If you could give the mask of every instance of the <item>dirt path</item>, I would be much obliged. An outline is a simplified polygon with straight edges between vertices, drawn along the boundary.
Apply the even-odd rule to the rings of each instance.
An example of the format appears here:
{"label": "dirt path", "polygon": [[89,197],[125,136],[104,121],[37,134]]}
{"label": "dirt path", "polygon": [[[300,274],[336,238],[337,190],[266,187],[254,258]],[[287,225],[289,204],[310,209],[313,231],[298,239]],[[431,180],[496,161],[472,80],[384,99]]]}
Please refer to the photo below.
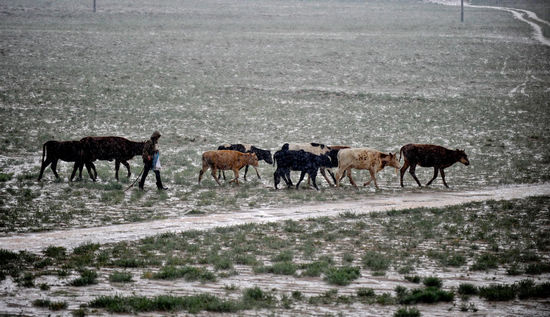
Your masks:
{"label": "dirt path", "polygon": [[74,229],[17,235],[0,238],[0,248],[11,250],[26,250],[34,252],[38,252],[51,245],[62,246],[71,249],[85,242],[90,242],[102,244],[130,240],[135,240],[149,236],[167,232],[175,232],[189,230],[204,230],[222,226],[279,221],[290,219],[300,219],[323,216],[335,216],[343,212],[365,213],[422,207],[439,207],[477,201],[490,200],[505,200],[543,195],[550,195],[550,183],[537,184],[516,185],[493,187],[472,191],[452,191],[418,190],[411,192],[403,193],[381,194],[374,198],[354,201],[324,203],[320,204],[281,208],[260,209],[251,211],[229,211],[221,213],[198,216],[184,216],[180,218],[166,219],[148,222],[89,228]]}

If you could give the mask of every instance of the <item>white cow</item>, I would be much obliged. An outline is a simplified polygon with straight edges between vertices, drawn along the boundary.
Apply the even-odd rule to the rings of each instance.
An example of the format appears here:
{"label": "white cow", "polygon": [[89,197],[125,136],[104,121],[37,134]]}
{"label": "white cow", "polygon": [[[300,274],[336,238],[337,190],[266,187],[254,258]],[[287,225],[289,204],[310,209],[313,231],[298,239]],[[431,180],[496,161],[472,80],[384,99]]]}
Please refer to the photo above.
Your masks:
{"label": "white cow", "polygon": [[356,187],[357,186],[352,177],[351,173],[351,169],[364,169],[369,170],[371,178],[368,182],[364,183],[364,187],[368,185],[374,180],[375,187],[378,188],[376,177],[376,173],[383,169],[386,166],[394,167],[398,171],[400,167],[396,154],[391,153],[387,154],[371,148],[350,148],[340,150],[338,154],[338,169],[336,175],[336,185],[339,186],[340,181],[346,174],[350,180],[351,184]]}

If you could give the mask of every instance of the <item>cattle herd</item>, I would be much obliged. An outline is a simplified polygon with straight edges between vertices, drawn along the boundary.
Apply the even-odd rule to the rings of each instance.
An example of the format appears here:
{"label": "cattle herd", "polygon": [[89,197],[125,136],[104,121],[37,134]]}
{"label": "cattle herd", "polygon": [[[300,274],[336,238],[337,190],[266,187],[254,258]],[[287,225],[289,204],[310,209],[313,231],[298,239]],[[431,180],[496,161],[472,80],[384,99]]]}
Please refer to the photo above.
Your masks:
{"label": "cattle herd", "polygon": [[[199,173],[198,183],[200,183],[204,173],[209,169],[216,182],[221,185],[219,171],[232,170],[235,178],[230,181],[239,184],[239,170],[245,167],[244,180],[250,165],[255,169],[258,178],[260,178],[257,168],[259,160],[277,166],[274,175],[274,185],[277,190],[281,178],[289,188],[293,185],[290,175],[291,170],[301,172],[296,188],[298,188],[306,174],[313,185],[317,190],[316,177],[319,170],[328,183],[332,185],[329,174],[335,186],[339,186],[341,180],[347,175],[352,185],[357,187],[351,173],[352,169],[369,170],[370,180],[363,185],[368,186],[372,180],[377,189],[376,173],[388,166],[395,168],[400,177],[400,184],[403,188],[403,177],[407,169],[419,186],[422,186],[415,174],[416,166],[434,167],[434,176],[425,186],[429,186],[440,173],[444,186],[449,187],[446,183],[444,169],[458,162],[469,165],[469,161],[464,150],[450,150],[438,145],[424,144],[408,144],[402,147],[397,158],[397,153],[385,153],[369,148],[351,148],[347,146],[332,146],[316,143],[290,144],[286,143],[272,156],[271,151],[244,144],[226,144],[219,146],[217,150],[204,152],[202,156],[202,168]],[[70,178],[72,182],[77,170],[82,179],[82,170],[85,165],[91,179],[95,181],[97,177],[94,160],[115,160],[115,177],[117,181],[120,163],[127,167],[128,178],[131,174],[128,161],[137,155],[141,155],[145,142],[134,142],[121,137],[108,136],[106,137],[86,137],[78,141],[48,141],[44,143],[41,168],[38,179],[40,181],[47,166],[51,164],[51,168],[56,178],[60,178],[55,169],[59,160],[75,163]],[[400,166],[401,157],[404,157],[404,164]],[[336,173],[331,172],[336,167]]]}

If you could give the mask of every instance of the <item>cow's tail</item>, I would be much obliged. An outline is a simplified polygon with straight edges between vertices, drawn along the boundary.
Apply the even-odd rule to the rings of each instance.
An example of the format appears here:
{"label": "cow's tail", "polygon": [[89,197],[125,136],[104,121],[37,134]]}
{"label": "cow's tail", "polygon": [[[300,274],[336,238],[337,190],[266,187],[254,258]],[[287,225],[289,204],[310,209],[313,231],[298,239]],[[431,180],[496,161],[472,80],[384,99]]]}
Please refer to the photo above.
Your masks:
{"label": "cow's tail", "polygon": [[43,145],[43,149],[42,162],[42,166],[44,163],[46,151],[46,146],[48,142],[45,142]]}
{"label": "cow's tail", "polygon": [[404,147],[401,147],[400,152],[399,161],[400,163],[401,159]]}

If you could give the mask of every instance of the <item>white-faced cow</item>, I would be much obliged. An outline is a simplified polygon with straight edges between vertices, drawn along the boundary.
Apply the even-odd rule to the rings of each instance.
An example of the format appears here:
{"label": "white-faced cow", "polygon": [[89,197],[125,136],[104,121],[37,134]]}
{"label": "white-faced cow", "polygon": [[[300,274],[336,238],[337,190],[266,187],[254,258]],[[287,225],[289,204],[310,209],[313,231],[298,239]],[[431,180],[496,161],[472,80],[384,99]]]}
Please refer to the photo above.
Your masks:
{"label": "white-faced cow", "polygon": [[233,170],[235,178],[229,182],[235,182],[238,186],[239,182],[238,179],[239,175],[238,173],[241,168],[247,165],[251,165],[254,167],[258,167],[258,159],[255,153],[243,153],[238,151],[226,150],[217,150],[213,151],[207,151],[202,154],[202,168],[199,174],[198,184],[200,184],[204,172],[210,168],[213,177],[217,183],[221,186],[217,173],[218,170]]}
{"label": "white-faced cow", "polygon": [[[273,163],[271,152],[268,150],[264,150],[249,144],[225,144],[219,146],[217,150],[229,150],[238,151],[244,153],[255,153],[259,161],[264,161],[269,164]],[[245,166],[244,180],[246,180],[248,169],[248,165]],[[256,167],[254,167],[258,178],[261,179],[260,175]],[[225,181],[225,174],[222,170],[223,177]]]}
{"label": "white-faced cow", "polygon": [[453,150],[447,149],[441,146],[429,144],[407,144],[400,149],[400,161],[402,155],[404,158],[404,163],[400,171],[400,184],[403,188],[403,177],[407,169],[410,167],[409,172],[420,187],[422,186],[415,174],[416,165],[424,167],[434,167],[434,174],[431,180],[425,185],[428,186],[438,177],[438,171],[440,172],[444,186],[448,188],[445,178],[444,169],[452,165],[458,161],[467,166],[470,164],[466,153],[462,150]]}
{"label": "white-faced cow", "polygon": [[318,155],[302,150],[295,151],[293,150],[288,150],[287,144],[285,144],[280,151],[277,151],[274,156],[274,160],[277,167],[274,173],[274,183],[276,190],[281,178],[284,180],[288,187],[293,186],[290,176],[290,171],[301,171],[301,176],[296,186],[297,190],[306,173],[308,174],[313,184],[314,188],[319,189],[316,182],[317,171],[323,167],[331,167],[332,164],[329,156],[325,154]]}
{"label": "white-faced cow", "polygon": [[391,153],[387,154],[371,148],[350,148],[340,150],[338,154],[338,170],[336,174],[337,185],[338,187],[342,178],[347,174],[350,181],[353,186],[357,187],[351,175],[351,169],[365,169],[369,171],[371,179],[363,185],[366,186],[370,184],[370,182],[374,180],[375,187],[378,188],[376,177],[376,173],[382,170],[384,167],[389,166],[394,167],[397,171],[400,167],[396,154]]}
{"label": "white-faced cow", "polygon": [[[42,162],[40,172],[37,180],[40,181],[43,175],[43,173],[46,167],[51,164],[51,168],[56,178],[60,178],[56,170],[58,160],[69,162],[75,162],[73,168],[70,179],[72,181],[78,168],[80,170],[79,177],[82,178],[82,169],[84,164],[83,157],[83,151],[81,141],[59,141],[51,140],[43,143],[43,151]],[[91,163],[86,163],[86,168],[91,179],[94,179],[95,166]]]}
{"label": "white-faced cow", "polygon": [[[131,141],[122,137],[110,136],[106,136],[104,137],[86,137],[81,140],[84,153],[84,160],[86,163],[95,161],[96,160],[106,160],[110,161],[115,160],[115,177],[118,181],[119,177],[118,176],[119,169],[121,162],[127,169],[127,175],[129,178],[131,174],[129,162],[126,162],[134,157],[134,156],[142,154],[145,142],[137,142]],[[97,172],[94,177],[94,180],[97,176]]]}

